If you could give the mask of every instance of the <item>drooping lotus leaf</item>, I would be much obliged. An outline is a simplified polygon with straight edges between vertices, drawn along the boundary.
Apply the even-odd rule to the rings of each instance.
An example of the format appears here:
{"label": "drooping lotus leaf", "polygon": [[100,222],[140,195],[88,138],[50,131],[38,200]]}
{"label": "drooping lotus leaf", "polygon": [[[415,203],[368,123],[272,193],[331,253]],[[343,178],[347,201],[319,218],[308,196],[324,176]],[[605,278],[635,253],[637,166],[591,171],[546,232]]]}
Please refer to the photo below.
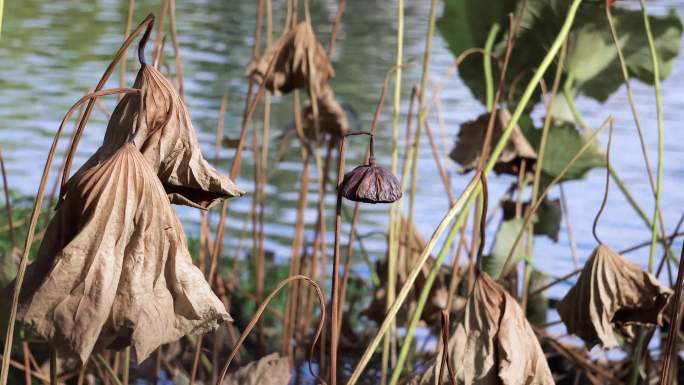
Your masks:
{"label": "drooping lotus leaf", "polygon": [[280,357],[277,352],[263,357],[256,361],[251,362],[241,367],[236,371],[227,376],[222,385],[288,385],[292,375],[288,357]]}
{"label": "drooping lotus leaf", "polygon": [[77,356],[84,363],[94,349],[132,346],[139,363],[160,345],[176,340],[189,333],[204,333],[216,327],[218,323],[231,320],[224,306],[212,291],[200,270],[193,265],[181,223],[170,205],[163,186],[149,162],[133,144],[128,143],[94,166],[82,169],[68,181],[64,198],[48,226],[36,259],[28,268],[21,291],[18,318],[57,348],[61,356]]}
{"label": "drooping lotus leaf", "polygon": [[[464,122],[460,128],[455,146],[450,153],[450,157],[462,166],[461,172],[466,172],[476,169],[480,160],[481,152],[491,114],[487,113],[479,116],[476,120]],[[533,148],[522,133],[517,125],[513,130],[509,139],[494,167],[494,172],[517,175],[524,159],[528,171],[533,170],[535,160],[537,155]],[[493,128],[490,152],[499,140],[504,129],[510,120],[510,113],[504,109],[499,109]]]}
{"label": "drooping lotus leaf", "polygon": [[[318,121],[320,133],[327,133],[333,138],[339,139],[349,132],[349,124],[346,112],[335,98],[332,89],[329,85],[325,85],[320,93],[317,97],[318,117]],[[311,103],[303,108],[302,112],[303,122],[303,128],[306,135],[310,138],[315,138],[316,127],[315,126],[313,110]]]}
{"label": "drooping lotus leaf", "polygon": [[[535,335],[523,312],[514,298],[510,295],[486,273],[481,273],[475,283],[473,292],[466,306],[464,318],[458,325],[448,344],[449,356],[459,384],[498,385],[516,385],[520,384],[551,385],[554,381],[543,352]],[[415,383],[422,385],[442,384],[438,381],[442,361],[440,352],[434,361]]]}
{"label": "drooping lotus leaf", "polygon": [[270,46],[262,56],[249,64],[246,70],[246,76],[260,84],[265,82],[265,87],[273,94],[289,93],[295,89],[307,89],[312,86],[315,94],[319,95],[330,78],[334,77],[334,70],[327,58],[326,52],[316,38],[310,24],[304,21],[300,23],[282,35],[275,43]]}
{"label": "drooping lotus leaf", "polygon": [[601,244],[595,249],[585,265],[577,282],[557,305],[558,312],[569,333],[574,334],[583,339],[588,349],[597,344],[607,349],[620,345],[616,328],[630,336],[631,332],[630,327],[634,325],[660,325],[662,321],[662,313],[672,293],[670,289],[661,285],[655,277],[627,260],[607,246]]}
{"label": "drooping lotus leaf", "polygon": [[[102,146],[97,151],[83,166],[81,170],[93,167],[109,157],[127,141],[131,127],[138,127],[133,140],[161,181],[172,203],[186,205],[206,210],[221,199],[243,195],[244,191],[226,176],[219,172],[205,160],[202,155],[196,133],[191,121],[187,107],[174,87],[157,69],[149,65],[143,65],[139,71],[133,88],[142,89],[142,104],[138,94],[126,94],[116,107],[110,119]],[[144,113],[142,119],[138,122],[141,109]]]}
{"label": "drooping lotus leaf", "polygon": [[[565,18],[570,2],[559,0],[505,0],[494,2],[483,2],[475,0],[445,0],[444,12],[438,23],[438,29],[446,40],[449,48],[456,57],[469,48],[483,47],[492,24],[499,23],[502,31],[496,37],[493,53],[502,59],[506,48],[508,12],[522,12],[520,27],[515,40],[514,52],[510,59],[507,82],[504,87],[505,95],[512,91],[513,76],[518,77],[513,99],[517,100],[558,33]],[[564,69],[564,77],[572,76],[580,93],[603,102],[623,84],[616,51],[605,15],[604,1],[585,2],[580,8],[568,37],[568,48]],[[612,11],[620,44],[631,77],[648,84],[653,84],[653,71],[641,11],[613,7]],[[682,24],[675,11],[663,16],[649,16],[660,64],[662,80],[669,75],[680,48],[682,33]],[[477,99],[484,102],[485,98],[484,77],[481,55],[472,55],[459,66],[459,72],[463,80]],[[552,85],[556,62],[545,73],[546,83]],[[494,86],[498,87],[498,69],[494,67]],[[539,93],[536,89],[533,101],[539,100]]]}

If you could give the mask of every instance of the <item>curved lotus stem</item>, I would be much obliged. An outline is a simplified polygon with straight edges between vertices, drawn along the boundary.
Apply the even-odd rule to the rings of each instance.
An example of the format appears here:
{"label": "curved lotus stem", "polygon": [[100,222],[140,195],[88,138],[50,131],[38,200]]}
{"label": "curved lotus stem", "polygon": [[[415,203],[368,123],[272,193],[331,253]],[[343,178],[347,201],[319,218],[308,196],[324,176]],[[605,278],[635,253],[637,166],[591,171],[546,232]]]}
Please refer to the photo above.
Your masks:
{"label": "curved lotus stem", "polygon": [[310,354],[308,364],[311,374],[324,384],[325,383],[319,376],[315,375],[311,363],[311,357],[313,357],[313,352],[317,342],[322,333],[325,322],[325,300],[321,289],[317,282],[306,276],[302,275],[295,275],[280,282],[272,292],[267,296],[256,311],[249,323],[246,327],[230,354],[225,364],[217,381],[216,385],[219,385],[223,383],[231,362],[237,354],[238,351],[265,311],[271,300],[278,294],[281,289],[290,283],[297,280],[302,280],[310,284],[315,290],[318,297],[321,310],[321,315],[318,327],[314,336],[314,339],[311,345]]}

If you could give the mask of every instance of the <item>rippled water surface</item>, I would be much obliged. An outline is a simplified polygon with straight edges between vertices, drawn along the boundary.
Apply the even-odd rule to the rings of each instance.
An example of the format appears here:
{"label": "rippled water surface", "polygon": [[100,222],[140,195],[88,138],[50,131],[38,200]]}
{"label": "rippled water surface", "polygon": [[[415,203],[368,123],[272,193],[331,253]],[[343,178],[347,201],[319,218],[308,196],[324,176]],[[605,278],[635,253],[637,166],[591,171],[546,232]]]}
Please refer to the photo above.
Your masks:
{"label": "rippled water surface", "polygon": [[[0,145],[6,159],[11,187],[21,194],[34,195],[53,134],[67,108],[95,84],[121,42],[127,11],[126,1],[52,1],[26,0],[6,2],[5,18],[0,45]],[[238,134],[247,87],[243,72],[251,54],[257,1],[178,1],[177,25],[184,66],[186,98],[207,157],[214,158],[215,128],[222,94],[230,95],[224,130],[225,135],[234,139]],[[379,96],[385,72],[395,60],[395,2],[348,0],[334,53],[334,64],[337,75],[331,83],[339,99],[353,111],[356,128],[368,128]],[[613,164],[649,216],[654,206],[624,88],[603,104],[581,98],[578,102],[588,124],[594,128],[610,113],[616,117]],[[684,93],[684,59],[680,56],[670,77],[662,84],[665,116],[665,143],[663,209],[667,227],[672,231],[682,213],[684,196],[681,192],[684,160]],[[295,140],[290,142],[282,162],[272,166],[266,201],[266,246],[278,258],[289,258],[301,166]],[[581,262],[595,246],[590,227],[602,195],[604,171],[594,169],[585,180],[565,184],[572,226]],[[441,95],[442,122],[434,116],[431,123],[442,155],[451,148],[460,122],[474,118],[484,110],[457,76],[452,77]],[[416,219],[420,231],[429,236],[447,208],[447,200],[427,140],[421,144]],[[604,241],[619,250],[649,238],[649,232],[615,186],[599,228]],[[405,57],[418,59],[404,74],[402,113],[402,133],[410,87],[420,79],[420,65],[430,1],[407,1]],[[562,275],[573,267],[565,224],[558,243],[540,237],[535,246],[535,265],[552,275]],[[657,135],[653,88],[635,82],[636,97],[652,162],[656,161]],[[228,254],[234,249],[251,207],[249,196],[233,201],[226,238]],[[107,120],[97,109],[80,144],[76,167],[100,145]],[[291,96],[274,98],[270,148],[275,153],[280,135],[291,122]],[[320,40],[327,42],[338,2],[324,0],[311,2],[312,17]],[[430,69],[432,83],[439,80],[453,59],[442,37],[436,33]],[[380,123],[376,154],[380,162],[388,165],[391,130],[391,108],[389,102]],[[360,232],[383,230],[386,225],[386,207],[364,207]],[[684,18],[684,1],[651,1],[652,13],[676,12]],[[253,188],[251,153],[247,152],[238,183],[249,191]],[[384,238],[372,235],[364,240],[365,249],[375,258],[383,256]],[[189,234],[197,233],[198,212],[178,207]],[[492,178],[490,195],[495,200],[513,180],[508,176]],[[458,175],[455,163],[442,158],[458,192],[470,176]],[[311,184],[306,222],[310,229],[315,223],[316,184]],[[134,19],[139,20],[149,11],[159,11],[157,1],[140,1]],[[279,32],[284,18],[284,1],[274,1],[274,28]],[[357,162],[365,149],[363,140],[352,140],[349,164]],[[228,172],[234,149],[223,149],[219,155],[219,168]],[[645,248],[628,255],[635,261],[645,265],[649,249]],[[130,59],[128,79],[131,83],[137,63]],[[110,112],[115,102],[108,96],[103,103]],[[310,230],[305,237],[309,243],[313,235]],[[538,124],[542,111],[534,112]],[[117,86],[116,75],[108,86]],[[557,287],[556,293],[565,292],[565,287]],[[331,215],[334,200],[328,200]],[[358,272],[366,274],[362,264]],[[628,6],[639,5],[625,0]],[[165,52],[172,53],[169,43]]]}

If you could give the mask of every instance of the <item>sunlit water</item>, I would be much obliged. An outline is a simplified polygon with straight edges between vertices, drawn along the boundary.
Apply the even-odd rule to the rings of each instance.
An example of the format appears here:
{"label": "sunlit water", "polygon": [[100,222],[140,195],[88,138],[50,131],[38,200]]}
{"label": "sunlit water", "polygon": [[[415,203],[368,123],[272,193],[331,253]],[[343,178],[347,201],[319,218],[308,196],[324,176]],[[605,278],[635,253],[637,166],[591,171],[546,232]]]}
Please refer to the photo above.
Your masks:
{"label": "sunlit water", "polygon": [[[121,42],[127,9],[126,1],[51,1],[25,0],[7,2],[0,46],[0,144],[7,163],[10,185],[17,193],[34,195],[54,132],[67,108],[95,84]],[[234,139],[238,134],[248,84],[242,74],[251,54],[257,1],[199,1],[177,1],[177,23],[185,75],[186,99],[207,158],[214,158],[215,128],[222,94],[229,93],[229,105],[224,127],[225,135]],[[338,98],[355,112],[358,129],[368,129],[381,89],[384,74],[395,61],[396,12],[394,1],[348,1],[334,52],[334,64],[337,75],[332,84]],[[588,124],[594,128],[610,114],[616,117],[613,164],[643,208],[652,215],[653,201],[624,87],[603,105],[581,97],[578,104]],[[662,85],[665,119],[664,181],[662,207],[668,231],[672,231],[682,213],[684,196],[681,192],[684,160],[684,135],[680,129],[684,118],[684,58],[680,56],[670,77]],[[272,166],[266,198],[265,249],[273,251],[278,260],[289,258],[301,168],[296,141],[291,141],[283,161]],[[602,195],[605,171],[596,169],[584,180],[564,184],[581,264],[595,246],[590,227]],[[420,151],[415,221],[423,234],[429,236],[447,209],[447,198],[425,135]],[[435,115],[431,118],[439,149],[443,155],[451,148],[460,123],[478,116],[485,109],[455,75],[441,94],[444,133]],[[599,230],[603,241],[618,250],[649,239],[649,231],[614,185]],[[430,1],[407,1],[405,47],[406,59],[415,58],[415,64],[404,72],[401,129],[403,133],[410,87],[418,82]],[[560,276],[574,268],[565,223],[558,243],[538,236],[535,246],[535,266],[553,276]],[[657,144],[656,110],[653,89],[635,82],[636,99],[645,132],[651,162],[655,165]],[[232,202],[225,251],[231,256],[250,212],[250,194]],[[273,98],[270,150],[274,154],[279,136],[292,120],[291,96]],[[104,115],[96,110],[81,142],[76,167],[101,144],[106,122]],[[327,43],[337,1],[312,1],[312,17],[320,40]],[[430,70],[431,81],[438,81],[454,59],[441,35],[435,34]],[[382,164],[388,165],[391,133],[391,104],[388,100],[380,123],[376,154]],[[363,206],[360,233],[387,229],[387,206]],[[316,213],[316,178],[310,183],[306,241],[311,243]],[[252,154],[247,151],[238,183],[249,191],[253,190]],[[673,9],[684,18],[684,1],[651,1],[652,13],[663,13]],[[364,247],[374,259],[383,257],[385,245],[382,237],[365,237]],[[490,197],[494,202],[513,181],[508,176],[490,178]],[[189,235],[196,234],[199,214],[195,210],[178,207]],[[457,174],[457,166],[451,160],[442,159],[458,193],[470,177]],[[365,149],[365,140],[356,138],[350,145],[350,166],[358,162]],[[149,11],[158,11],[157,1],[141,1],[136,8],[136,22]],[[275,32],[280,32],[284,17],[284,2],[274,1]],[[227,173],[235,149],[222,149],[218,166]],[[629,254],[629,259],[646,266],[648,247]],[[553,297],[561,296],[568,288],[560,284],[549,291]],[[128,78],[130,84],[138,65],[130,59]],[[360,262],[354,270],[363,276],[369,274],[366,265]],[[328,197],[328,218],[332,217],[334,198]],[[103,102],[111,112],[115,101],[108,96]],[[490,227],[488,244],[493,240],[494,225]],[[108,86],[118,86],[116,74]],[[542,111],[534,112],[539,126]],[[328,245],[332,244],[332,234],[327,234]],[[250,249],[249,236],[243,249]],[[606,144],[606,132],[600,139]],[[558,197],[557,188],[550,196]],[[169,43],[165,52],[172,53]],[[638,4],[625,1],[630,7]]]}

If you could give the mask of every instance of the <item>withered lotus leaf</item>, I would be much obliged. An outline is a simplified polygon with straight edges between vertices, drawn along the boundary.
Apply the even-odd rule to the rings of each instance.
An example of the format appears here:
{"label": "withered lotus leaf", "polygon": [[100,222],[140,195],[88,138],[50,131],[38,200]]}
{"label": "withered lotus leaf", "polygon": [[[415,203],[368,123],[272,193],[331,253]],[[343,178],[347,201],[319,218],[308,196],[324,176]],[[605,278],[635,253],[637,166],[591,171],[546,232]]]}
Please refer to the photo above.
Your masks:
{"label": "withered lotus leaf", "polygon": [[[452,159],[462,166],[461,172],[465,173],[476,168],[480,160],[481,152],[490,118],[490,113],[485,113],[473,121],[467,121],[461,125],[455,146],[449,154]],[[526,170],[533,171],[533,162],[538,156],[518,126],[515,126],[508,141],[494,167],[494,172],[518,175],[523,158],[527,161]],[[492,146],[498,142],[504,129],[510,120],[510,113],[505,109],[498,109],[492,133]]]}
{"label": "withered lotus leaf", "polygon": [[50,222],[35,261],[28,268],[20,297],[19,318],[59,350],[61,356],[78,356],[84,363],[94,349],[132,346],[139,363],[160,345],[174,341],[189,333],[201,333],[214,329],[218,323],[231,320],[224,306],[211,290],[200,270],[193,265],[181,224],[169,202],[165,190],[148,161],[133,144],[126,143],[108,158],[75,174],[66,185],[67,193]]}
{"label": "withered lotus leaf", "polygon": [[[487,274],[482,272],[475,282],[472,294],[467,304],[463,320],[458,323],[455,333],[451,336],[448,345],[449,355],[459,384],[517,385],[521,384],[540,385],[555,384],[543,352],[536,337],[523,312],[514,298],[510,295]],[[412,382],[423,385],[442,384],[438,379],[442,358],[441,351],[428,370]]]}
{"label": "withered lotus leaf", "polygon": [[[92,167],[110,156],[127,141],[131,127],[138,127],[133,140],[162,183],[172,203],[207,209],[221,199],[243,195],[244,191],[237,186],[226,176],[221,174],[204,159],[201,153],[196,133],[191,121],[187,107],[174,87],[159,71],[152,66],[143,64],[137,75],[134,87],[142,90],[142,104],[138,94],[126,94],[116,107],[110,119],[102,146],[97,151],[83,166],[82,170]],[[141,110],[143,112],[142,119],[138,122]]]}
{"label": "withered lotus leaf", "polygon": [[276,352],[241,367],[236,371],[228,375],[222,385],[288,385],[292,376],[288,358],[286,357],[280,357]]}
{"label": "withered lotus leaf", "polygon": [[318,95],[330,78],[334,77],[334,71],[321,44],[317,39],[309,23],[303,21],[282,35],[275,43],[268,47],[263,55],[249,64],[246,70],[246,76],[260,84],[265,82],[265,88],[274,94],[288,93],[295,89],[308,89],[311,84],[314,94]]}
{"label": "withered lotus leaf", "polygon": [[400,184],[396,177],[388,170],[382,167],[378,166],[371,160],[370,164],[358,166],[351,171],[346,173],[340,186],[340,192],[344,198],[354,201],[369,203],[391,203],[400,199],[402,195]]}
{"label": "withered lotus leaf", "polygon": [[[349,125],[346,112],[336,99],[330,86],[326,85],[318,96],[317,100],[319,128],[322,133],[327,133],[333,138],[339,139],[349,132]],[[304,131],[309,138],[315,138],[315,125],[312,105],[307,105],[302,109],[303,123],[303,127]]]}
{"label": "withered lotus leaf", "polygon": [[577,282],[557,305],[558,312],[569,333],[574,334],[583,339],[588,349],[598,344],[606,349],[619,346],[616,329],[620,329],[628,338],[631,333],[631,327],[635,325],[660,325],[662,321],[662,314],[672,293],[670,289],[661,285],[655,277],[627,260],[608,246],[601,244],[595,249],[586,263]]}

